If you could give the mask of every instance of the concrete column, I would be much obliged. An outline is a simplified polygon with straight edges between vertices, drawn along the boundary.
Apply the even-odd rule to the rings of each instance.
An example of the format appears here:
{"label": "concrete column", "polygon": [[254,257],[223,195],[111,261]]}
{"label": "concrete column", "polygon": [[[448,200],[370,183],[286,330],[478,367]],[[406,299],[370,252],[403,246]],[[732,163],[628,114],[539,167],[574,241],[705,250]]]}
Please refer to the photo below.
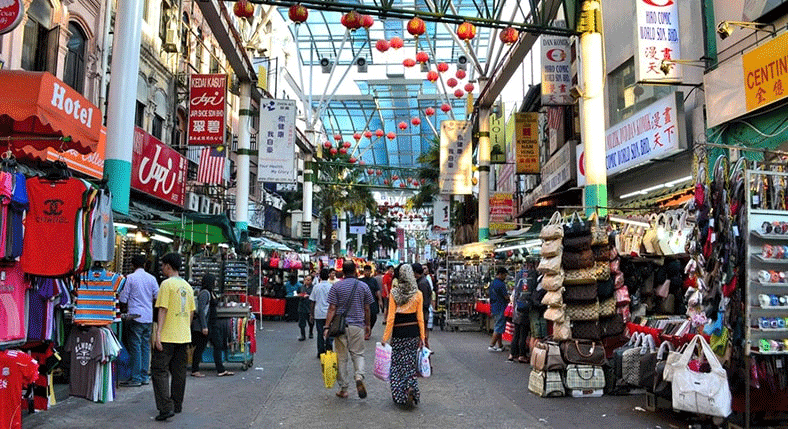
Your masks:
{"label": "concrete column", "polygon": [[139,70],[142,12],[143,0],[126,0],[118,2],[115,23],[110,85],[107,116],[107,143],[104,176],[108,181],[108,186],[113,195],[112,209],[126,215],[129,209],[129,205],[133,142],[136,97],[128,95],[137,93],[137,78]]}
{"label": "concrete column", "polygon": [[340,256],[346,256],[347,252],[347,216],[345,212],[339,213],[339,230],[338,237],[340,244]]}
{"label": "concrete column", "polygon": [[[605,74],[603,52],[603,42],[601,24],[597,19],[601,14],[601,3],[597,0],[585,0],[582,6],[585,19],[587,26],[581,30],[580,43],[582,93],[580,100],[581,137],[584,145],[585,155],[585,169],[587,183],[585,187],[583,204],[586,208],[586,215],[593,213],[596,207],[607,207],[607,181],[605,141],[604,90]],[[600,209],[598,213],[601,217],[607,213],[606,209]]]}
{"label": "concrete column", "polygon": [[314,163],[311,154],[307,154],[304,161],[303,186],[303,199],[302,203],[303,215],[302,221],[303,237],[312,240],[311,229],[313,202]]}
{"label": "concrete column", "polygon": [[240,100],[239,119],[238,142],[236,164],[237,169],[236,182],[236,207],[235,212],[236,222],[236,226],[241,234],[245,236],[248,229],[248,210],[250,187],[250,135],[251,117],[252,113],[250,107],[251,83],[243,80],[240,84]]}
{"label": "concrete column", "polygon": [[[479,135],[478,158],[479,184],[478,223],[478,239],[480,243],[489,240],[489,210],[490,168],[490,150],[489,117],[490,113],[489,108],[481,108],[479,111]],[[480,80],[479,84],[483,87],[484,83]]]}

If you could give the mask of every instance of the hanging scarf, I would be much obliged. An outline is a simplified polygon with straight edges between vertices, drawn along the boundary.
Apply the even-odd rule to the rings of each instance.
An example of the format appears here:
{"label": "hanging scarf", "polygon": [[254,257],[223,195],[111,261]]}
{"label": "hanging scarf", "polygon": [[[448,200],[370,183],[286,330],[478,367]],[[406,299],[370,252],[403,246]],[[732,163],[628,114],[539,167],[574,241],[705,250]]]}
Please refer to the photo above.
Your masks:
{"label": "hanging scarf", "polygon": [[391,294],[397,307],[407,304],[415,295],[418,290],[416,280],[412,268],[409,264],[403,264],[399,269],[398,281],[396,287],[392,287]]}

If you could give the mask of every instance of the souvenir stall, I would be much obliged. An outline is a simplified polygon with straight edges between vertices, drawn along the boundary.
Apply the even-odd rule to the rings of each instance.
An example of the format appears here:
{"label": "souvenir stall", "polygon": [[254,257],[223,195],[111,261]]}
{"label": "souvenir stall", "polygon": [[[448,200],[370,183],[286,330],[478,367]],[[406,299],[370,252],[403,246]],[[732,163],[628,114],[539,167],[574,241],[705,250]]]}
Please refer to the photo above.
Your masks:
{"label": "souvenir stall", "polygon": [[[294,251],[285,245],[264,237],[251,238],[253,250],[253,274],[251,279],[252,291],[247,297],[255,312],[259,314],[261,320],[265,317],[284,318],[286,305],[285,294],[285,284],[288,270],[302,270],[304,265],[299,256],[293,257]],[[285,255],[284,261],[279,255]],[[284,269],[286,260],[288,269]],[[296,259],[301,264],[295,263]]]}
{"label": "souvenir stall", "polygon": [[489,323],[490,309],[489,299],[487,291],[494,271],[494,264],[491,255],[495,245],[489,241],[484,243],[472,243],[448,249],[446,264],[447,283],[446,298],[446,325],[449,330],[457,331],[463,329],[485,329]]}

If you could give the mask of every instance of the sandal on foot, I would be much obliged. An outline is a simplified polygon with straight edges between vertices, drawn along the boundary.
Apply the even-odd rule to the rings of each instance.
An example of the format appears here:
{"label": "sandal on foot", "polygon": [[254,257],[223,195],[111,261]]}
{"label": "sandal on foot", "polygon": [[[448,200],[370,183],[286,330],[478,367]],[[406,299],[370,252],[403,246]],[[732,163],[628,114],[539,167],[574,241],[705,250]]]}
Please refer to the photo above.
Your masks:
{"label": "sandal on foot", "polygon": [[192,371],[191,376],[199,378],[201,378],[205,377],[205,375],[199,372],[193,372]]}
{"label": "sandal on foot", "polygon": [[347,391],[341,390],[337,392],[336,391],[336,396],[342,398],[347,398],[348,396],[348,395]]}
{"label": "sandal on foot", "polygon": [[220,377],[229,376],[233,376],[234,374],[233,372],[225,371],[221,373],[216,374]]}

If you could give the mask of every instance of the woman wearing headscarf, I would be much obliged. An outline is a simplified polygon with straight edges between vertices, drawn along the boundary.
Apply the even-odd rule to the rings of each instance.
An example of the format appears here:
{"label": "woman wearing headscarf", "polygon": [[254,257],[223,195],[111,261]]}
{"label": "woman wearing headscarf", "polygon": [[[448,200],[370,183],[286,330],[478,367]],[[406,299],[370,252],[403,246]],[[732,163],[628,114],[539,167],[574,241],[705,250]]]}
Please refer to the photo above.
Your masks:
{"label": "woman wearing headscarf", "polygon": [[192,325],[194,343],[196,347],[192,359],[192,376],[199,377],[206,376],[199,372],[199,365],[208,341],[212,343],[214,362],[218,376],[230,376],[235,374],[226,370],[223,364],[223,352],[227,350],[226,339],[226,329],[223,323],[217,318],[217,307],[220,296],[220,290],[215,276],[211,274],[205,274],[202,278],[201,290],[198,294],[195,313]]}
{"label": "woman wearing headscarf", "polygon": [[418,288],[412,268],[409,264],[401,264],[397,269],[396,277],[397,281],[390,291],[386,328],[381,343],[386,344],[390,339],[392,350],[390,373],[390,382],[392,397],[395,403],[402,406],[412,407],[419,402],[420,396],[416,375],[418,360],[418,350],[422,345],[429,346],[425,334],[422,306],[423,297]]}

